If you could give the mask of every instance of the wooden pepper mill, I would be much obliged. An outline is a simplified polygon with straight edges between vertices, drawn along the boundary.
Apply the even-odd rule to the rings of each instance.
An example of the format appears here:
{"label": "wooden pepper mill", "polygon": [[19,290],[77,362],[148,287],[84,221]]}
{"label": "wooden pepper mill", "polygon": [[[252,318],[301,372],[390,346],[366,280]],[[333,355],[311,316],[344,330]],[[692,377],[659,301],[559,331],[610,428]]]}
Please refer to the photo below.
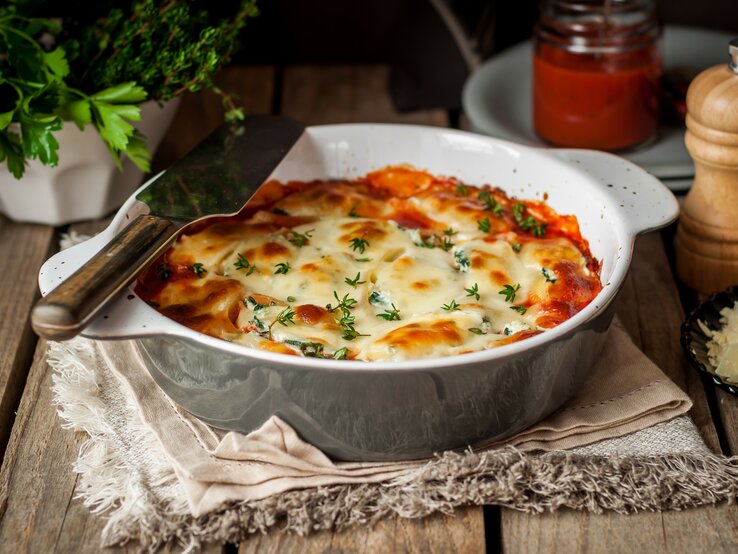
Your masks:
{"label": "wooden pepper mill", "polygon": [[685,144],[695,163],[695,181],[682,206],[675,243],[678,276],[687,285],[700,292],[711,293],[738,284],[738,39],[734,39],[729,46],[730,60],[728,64],[716,66],[704,71],[693,80],[688,89]]}

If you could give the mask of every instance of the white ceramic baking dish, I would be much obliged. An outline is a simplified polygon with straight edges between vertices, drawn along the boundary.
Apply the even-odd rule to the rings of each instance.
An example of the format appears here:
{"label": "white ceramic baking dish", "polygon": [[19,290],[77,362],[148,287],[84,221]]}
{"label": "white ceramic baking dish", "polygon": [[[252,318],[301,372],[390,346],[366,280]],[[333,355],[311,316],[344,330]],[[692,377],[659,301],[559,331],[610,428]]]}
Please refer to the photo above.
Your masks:
{"label": "white ceramic baking dish", "polygon": [[[612,317],[612,304],[629,268],[635,236],[673,222],[679,212],[676,198],[657,179],[620,157],[595,151],[531,148],[462,131],[409,125],[351,124],[310,127],[276,170],[271,178],[305,180],[330,177],[353,178],[388,165],[407,163],[435,174],[454,176],[472,184],[492,184],[519,198],[546,200],[559,214],[575,214],[594,256],[602,261],[602,291],[586,308],[561,325],[529,339],[485,351],[443,358],[396,362],[360,362],[302,358],[253,349],[204,335],[164,317],[136,296],[131,288],[105,308],[82,334],[97,339],[135,339],[142,360],[160,386],[180,405],[214,426],[248,432],[276,413],[291,424],[303,437],[336,458],[368,460],[418,458],[446,449],[480,445],[513,434],[548,415],[572,395],[599,352]],[[145,207],[132,197],[123,206],[107,229],[92,239],[53,256],[40,270],[39,283],[44,295],[83,264]]]}

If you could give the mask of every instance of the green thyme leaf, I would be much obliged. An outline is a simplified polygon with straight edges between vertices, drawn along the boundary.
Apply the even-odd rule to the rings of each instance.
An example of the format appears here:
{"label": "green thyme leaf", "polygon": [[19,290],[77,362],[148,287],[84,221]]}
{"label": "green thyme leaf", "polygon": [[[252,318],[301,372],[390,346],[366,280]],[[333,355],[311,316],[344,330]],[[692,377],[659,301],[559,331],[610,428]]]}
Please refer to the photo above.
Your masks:
{"label": "green thyme leaf", "polygon": [[395,305],[391,303],[392,309],[387,309],[384,313],[376,314],[376,317],[384,319],[388,321],[400,320],[399,310],[395,306]]}
{"label": "green thyme leaf", "polygon": [[360,281],[360,273],[357,273],[356,277],[353,279],[349,279],[347,276],[345,279],[345,283],[355,288],[360,284],[363,284],[367,282],[365,281]]}
{"label": "green thyme leaf", "polygon": [[256,266],[252,264],[239,252],[237,255],[237,260],[234,264],[234,267],[238,270],[247,270],[246,276],[250,276],[256,269]]}
{"label": "green thyme leaf", "polygon": [[517,292],[520,290],[521,286],[519,283],[514,286],[510,284],[505,284],[502,290],[498,293],[505,296],[505,301],[510,302],[514,302]]}
{"label": "green thyme leaf", "polygon": [[452,312],[453,311],[459,310],[460,306],[461,305],[457,304],[455,300],[452,300],[449,304],[445,304],[441,306],[442,309],[446,311]]}
{"label": "green thyme leaf", "polygon": [[480,300],[479,288],[477,283],[474,283],[472,287],[463,289],[467,292],[467,297],[473,297],[477,300]]}
{"label": "green thyme leaf", "polygon": [[355,251],[357,251],[362,254],[365,252],[365,248],[369,247],[369,242],[364,238],[355,237],[349,241],[350,247]]}
{"label": "green thyme leaf", "polygon": [[276,270],[275,268],[274,274],[286,274],[290,271],[291,267],[289,263],[287,262],[283,262],[275,265]]}

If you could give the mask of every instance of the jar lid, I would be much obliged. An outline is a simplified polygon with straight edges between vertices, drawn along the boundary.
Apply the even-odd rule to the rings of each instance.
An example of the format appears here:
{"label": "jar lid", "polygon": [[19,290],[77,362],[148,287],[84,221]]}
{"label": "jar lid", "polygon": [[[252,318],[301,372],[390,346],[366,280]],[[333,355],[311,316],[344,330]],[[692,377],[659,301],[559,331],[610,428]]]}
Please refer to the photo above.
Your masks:
{"label": "jar lid", "polygon": [[548,0],[543,3],[541,15],[535,30],[538,39],[571,52],[600,54],[615,53],[643,47],[656,41],[662,32],[654,0]]}

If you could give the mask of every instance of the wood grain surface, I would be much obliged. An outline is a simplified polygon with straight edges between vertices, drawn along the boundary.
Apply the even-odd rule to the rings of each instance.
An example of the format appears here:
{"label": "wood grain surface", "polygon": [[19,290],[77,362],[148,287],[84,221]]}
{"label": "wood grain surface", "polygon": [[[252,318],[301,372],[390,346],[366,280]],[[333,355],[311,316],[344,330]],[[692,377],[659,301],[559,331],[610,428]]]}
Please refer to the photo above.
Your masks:
{"label": "wood grain surface", "polygon": [[[36,273],[41,262],[56,245],[55,231],[48,227],[14,224],[0,218],[0,259],[13,259],[12,276],[0,281],[0,296],[4,317],[0,321],[0,394],[0,432],[8,434],[21,389],[25,385],[0,475],[0,552],[100,552],[100,535],[105,519],[90,513],[75,496],[77,481],[71,467],[85,435],[62,429],[50,396],[51,374],[46,361],[46,342],[37,342],[25,323],[36,293]],[[727,552],[736,550],[738,517],[735,504],[662,514],[646,513],[632,516],[600,515],[565,510],[536,517],[505,509],[464,508],[449,516],[439,514],[423,520],[388,518],[372,528],[358,528],[342,533],[323,532],[304,538],[279,532],[254,536],[240,545],[206,545],[205,553],[294,552],[481,552],[486,549],[513,552]],[[286,113],[312,124],[359,121],[408,122],[447,125],[445,112],[431,111],[406,115],[394,113],[386,89],[387,67],[300,66],[279,70],[268,67],[232,67],[222,74],[224,88],[238,93],[251,113]],[[659,233],[639,238],[633,267],[619,299],[618,314],[638,345],[695,399],[693,417],[712,450],[738,452],[738,399],[710,388],[707,396],[698,375],[687,367],[675,338],[683,315]],[[218,97],[205,93],[186,97],[154,160],[155,171],[167,166],[218,125],[222,110]],[[80,233],[96,232],[106,221],[73,226]],[[136,552],[136,544],[104,551]],[[176,544],[163,552],[178,552]]]}
{"label": "wood grain surface", "polygon": [[37,281],[38,270],[55,247],[54,230],[48,226],[15,223],[0,215],[0,265],[2,272],[0,283],[0,453],[5,449],[13,423],[15,410],[18,405],[33,354],[36,338],[30,328],[29,317],[32,304],[39,296]]}

